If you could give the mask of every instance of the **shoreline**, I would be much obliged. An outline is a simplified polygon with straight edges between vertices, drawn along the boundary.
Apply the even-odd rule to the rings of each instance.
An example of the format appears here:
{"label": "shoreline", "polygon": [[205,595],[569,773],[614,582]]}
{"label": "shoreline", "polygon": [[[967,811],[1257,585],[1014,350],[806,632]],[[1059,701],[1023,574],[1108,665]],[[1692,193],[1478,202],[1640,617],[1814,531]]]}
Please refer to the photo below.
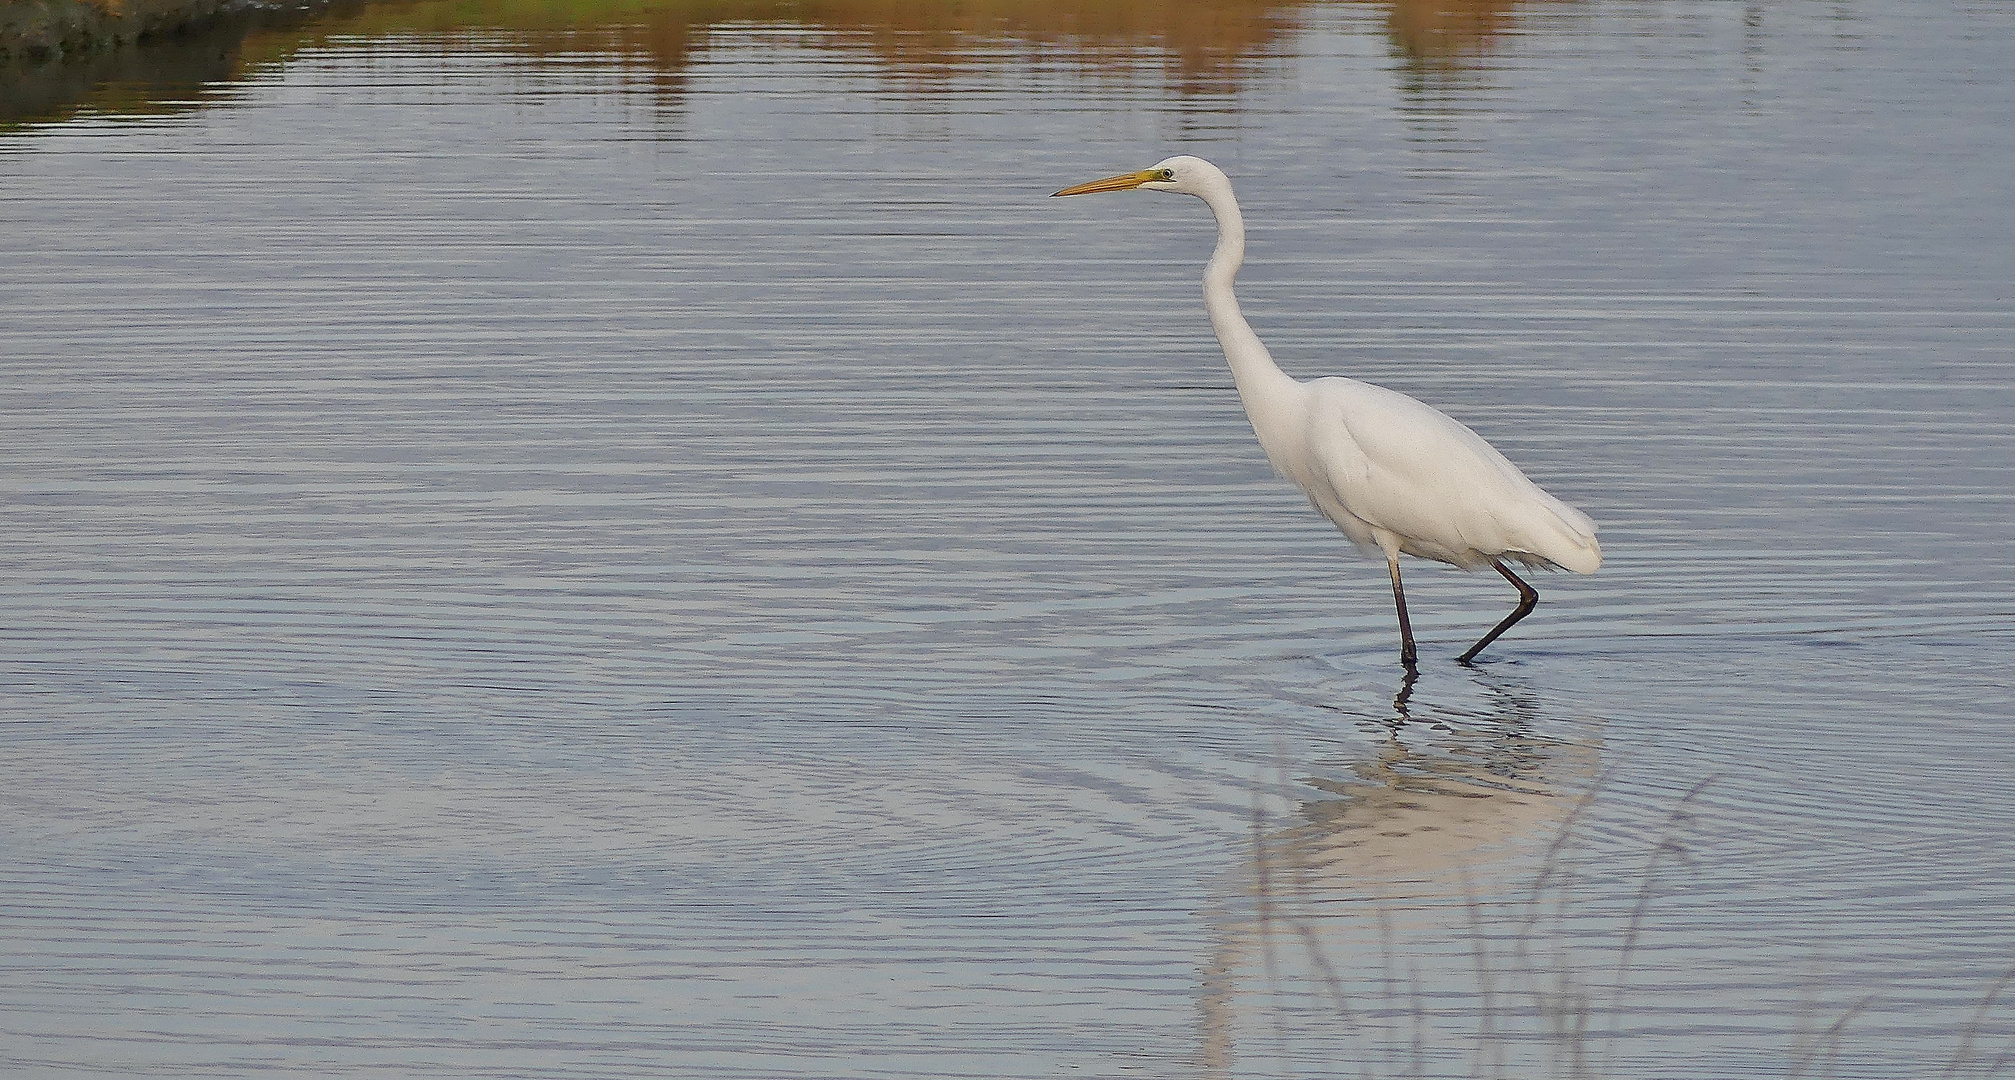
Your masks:
{"label": "shoreline", "polygon": [[332,0],[293,0],[284,3],[261,0],[5,0],[0,3],[0,64],[38,64],[103,54],[154,39],[183,34],[235,16],[266,14],[309,14],[331,5]]}

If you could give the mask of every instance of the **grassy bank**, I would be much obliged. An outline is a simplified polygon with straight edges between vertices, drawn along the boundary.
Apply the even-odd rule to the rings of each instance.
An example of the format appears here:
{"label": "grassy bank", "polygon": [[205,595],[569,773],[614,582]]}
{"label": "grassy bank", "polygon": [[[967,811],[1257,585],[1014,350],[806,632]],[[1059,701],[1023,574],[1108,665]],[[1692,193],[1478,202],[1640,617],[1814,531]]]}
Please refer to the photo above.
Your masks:
{"label": "grassy bank", "polygon": [[255,2],[251,0],[0,0],[0,60],[35,62],[103,53],[153,37],[175,35],[235,13],[264,7],[302,9],[322,6],[314,0],[298,0],[284,4]]}

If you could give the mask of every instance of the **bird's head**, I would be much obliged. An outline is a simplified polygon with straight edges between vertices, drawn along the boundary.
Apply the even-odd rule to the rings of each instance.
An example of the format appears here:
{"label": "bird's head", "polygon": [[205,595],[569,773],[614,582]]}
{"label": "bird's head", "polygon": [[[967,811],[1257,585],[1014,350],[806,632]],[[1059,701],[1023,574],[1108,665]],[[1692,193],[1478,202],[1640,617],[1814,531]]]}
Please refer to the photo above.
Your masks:
{"label": "bird's head", "polygon": [[1174,156],[1166,159],[1147,169],[1084,183],[1055,192],[1052,197],[1067,196],[1136,189],[1154,190],[1202,196],[1215,187],[1229,187],[1229,181],[1222,172],[1209,162],[1193,156]]}

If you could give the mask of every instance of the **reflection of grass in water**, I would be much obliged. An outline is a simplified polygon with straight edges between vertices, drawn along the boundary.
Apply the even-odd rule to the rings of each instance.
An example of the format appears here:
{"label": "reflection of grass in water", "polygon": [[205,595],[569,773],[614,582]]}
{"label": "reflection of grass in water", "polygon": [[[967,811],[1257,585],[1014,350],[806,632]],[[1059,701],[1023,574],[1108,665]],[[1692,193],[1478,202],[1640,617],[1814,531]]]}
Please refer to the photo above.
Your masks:
{"label": "reflection of grass in water", "polygon": [[[1096,84],[1128,88],[1144,71],[1159,71],[1159,90],[1177,96],[1233,93],[1258,62],[1279,56],[1316,6],[1311,0],[1204,0],[1176,5],[1157,0],[967,0],[956,4],[889,0],[305,0],[300,4],[246,4],[220,0],[42,0],[36,3],[0,3],[0,57],[35,61],[113,51],[133,53],[118,65],[135,85],[176,82],[148,72],[151,52],[204,49],[214,57],[207,79],[232,80],[285,62],[300,51],[336,39],[490,34],[485,45],[537,56],[597,51],[655,70],[674,87],[719,29],[755,26],[791,27],[807,31],[821,48],[856,54],[921,92],[958,73],[1060,62]],[[1455,68],[1487,53],[1493,40],[1513,30],[1521,5],[1514,0],[1357,0],[1359,7],[1383,11],[1395,52],[1413,63]],[[45,72],[27,97],[55,102],[58,89],[81,80],[74,72]],[[143,89],[139,97],[95,100],[92,112],[153,112]],[[14,104],[3,110],[13,117],[53,118],[51,105]],[[164,56],[171,67],[188,65],[178,57]],[[26,85],[19,71],[5,81]]]}
{"label": "reflection of grass in water", "polygon": [[1032,50],[1056,49],[1090,70],[1103,63],[1153,63],[1186,77],[1232,79],[1251,60],[1276,54],[1287,36],[1300,27],[1307,0],[1214,0],[1178,5],[1142,0],[1114,0],[1091,4],[1061,0],[972,0],[958,4],[908,3],[895,0],[413,0],[356,5],[301,32],[246,42],[248,64],[277,62],[305,45],[337,37],[375,38],[482,31],[510,33],[512,46],[533,55],[582,51],[613,52],[678,75],[719,29],[762,25],[795,27],[829,35],[826,46],[865,53],[897,75],[923,76],[973,67],[1000,68],[1002,58],[973,48],[978,41],[1006,42]]}
{"label": "reflection of grass in water", "polygon": [[[1381,971],[1355,991],[1321,932],[1338,924],[1332,885],[1311,880],[1296,859],[1282,859],[1278,846],[1295,843],[1295,829],[1270,833],[1256,804],[1253,816],[1253,914],[1262,972],[1277,996],[1286,981],[1287,959],[1275,942],[1294,942],[1314,976],[1307,981],[1352,1055],[1338,1075],[1389,1077],[1461,1076],[1475,1080],[1545,1076],[1588,1078],[1633,1075],[1609,1061],[1631,992],[1632,970],[1657,897],[1671,874],[1691,861],[1685,837],[1694,825],[1692,806],[1710,782],[1704,781],[1686,793],[1669,813],[1649,853],[1618,940],[1614,966],[1593,982],[1570,960],[1568,927],[1576,901],[1576,875],[1570,851],[1577,827],[1601,784],[1574,800],[1544,852],[1531,883],[1501,902],[1487,902],[1463,881],[1461,903],[1468,913],[1466,945],[1475,983],[1472,1010],[1428,1006],[1449,993],[1425,982],[1421,960],[1402,961],[1397,907],[1377,900],[1344,917],[1373,922]],[[1957,1047],[1942,1065],[1928,1062],[1920,1076],[1954,1079],[2002,1076],[2015,1060],[2015,1039],[2006,1043],[1989,1021],[2015,981],[2013,968],[1986,990],[1957,1035]],[[1841,1053],[1856,1021],[1880,996],[1872,994],[1826,1016],[1809,996],[1788,1052],[1787,1080],[1818,1080],[1839,1075]],[[1447,1020],[1466,1014],[1474,1026],[1467,1036],[1469,1063],[1458,1072],[1448,1071]],[[1233,1053],[1229,1031],[1215,1031],[1205,1016],[1204,1065],[1215,1075],[1230,1067]],[[1493,926],[1509,928],[1510,941],[1493,948]],[[1278,1007],[1272,1014],[1276,1041],[1286,1046]],[[1230,1009],[1231,992],[1220,987],[1221,1008]]]}
{"label": "reflection of grass in water", "polygon": [[[921,4],[899,0],[303,0],[292,5],[228,0],[0,0],[0,129],[86,114],[132,116],[172,114],[200,106],[205,85],[242,80],[337,39],[400,39],[409,50],[428,40],[445,52],[468,48],[473,36],[487,49],[535,57],[600,54],[646,73],[658,93],[676,101],[689,68],[723,33],[765,27],[803,31],[799,44],[854,56],[919,97],[939,92],[956,76],[1054,65],[1073,72],[1081,82],[1127,96],[1229,98],[1266,62],[1283,54],[1317,5],[1313,0],[1201,0],[1177,5],[1155,0],[982,0]],[[1517,0],[1352,0],[1354,6],[1383,14],[1393,49],[1411,71],[1454,72],[1489,55],[1493,41],[1514,31],[1522,6]]]}
{"label": "reflection of grass in water", "polygon": [[[1178,6],[1151,0],[974,0],[953,4],[855,0],[308,0],[305,7],[249,7],[220,0],[50,0],[36,4],[0,3],[0,119],[58,120],[75,111],[127,115],[180,111],[195,97],[186,75],[201,67],[200,82],[241,80],[338,39],[400,39],[409,50],[429,41],[444,52],[464,50],[477,38],[485,49],[535,57],[599,54],[653,75],[659,91],[676,95],[687,70],[721,33],[768,27],[804,32],[799,43],[857,58],[922,95],[963,73],[1013,71],[1035,64],[1059,64],[1096,84],[1130,88],[1140,77],[1173,96],[1232,94],[1260,61],[1280,55],[1311,0],[1207,0]],[[128,84],[108,93],[105,83]]]}

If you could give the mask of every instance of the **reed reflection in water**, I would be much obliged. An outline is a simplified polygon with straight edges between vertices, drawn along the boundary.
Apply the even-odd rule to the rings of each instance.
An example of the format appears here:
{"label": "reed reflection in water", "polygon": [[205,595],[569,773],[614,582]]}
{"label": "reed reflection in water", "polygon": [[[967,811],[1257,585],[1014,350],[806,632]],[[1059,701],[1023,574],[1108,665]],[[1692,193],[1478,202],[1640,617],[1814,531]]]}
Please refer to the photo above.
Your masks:
{"label": "reed reflection in water", "polygon": [[[892,79],[903,93],[925,96],[959,92],[954,80],[963,73],[1058,70],[1113,88],[1149,76],[1158,91],[1182,97],[1230,95],[1292,48],[1291,40],[1323,5],[1305,0],[1216,0],[1182,6],[1125,0],[1092,4],[1052,0],[1024,3],[901,4],[880,0],[575,0],[410,0],[388,3],[339,2],[310,20],[280,10],[250,9],[230,12],[211,26],[61,63],[0,64],[0,125],[85,114],[136,115],[202,107],[206,90],[280,68],[298,53],[356,39],[434,40],[449,53],[480,37],[484,47],[533,58],[606,57],[645,71],[662,102],[675,109],[688,91],[687,71],[696,61],[754,25],[796,30],[837,58],[858,57]],[[1364,6],[1385,12],[1393,46],[1419,66],[1452,70],[1487,54],[1495,38],[1513,30],[1518,0],[1388,0]]]}

